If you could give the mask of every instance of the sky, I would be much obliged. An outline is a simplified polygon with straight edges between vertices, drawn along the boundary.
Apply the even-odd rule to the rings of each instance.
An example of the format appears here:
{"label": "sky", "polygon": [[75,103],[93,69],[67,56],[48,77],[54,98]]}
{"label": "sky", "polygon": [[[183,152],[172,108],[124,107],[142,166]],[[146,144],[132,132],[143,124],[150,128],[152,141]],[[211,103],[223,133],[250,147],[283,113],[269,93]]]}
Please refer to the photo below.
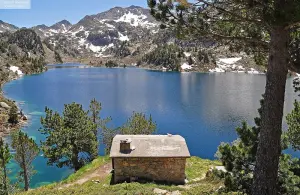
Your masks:
{"label": "sky", "polygon": [[134,5],[143,7],[147,7],[147,0],[31,0],[31,9],[25,10],[10,10],[0,9],[0,20],[15,25],[19,27],[30,27],[42,24],[48,25],[52,25],[64,19],[69,20],[72,24],[76,23],[85,16],[99,13],[110,9],[117,6],[122,7],[128,7]]}

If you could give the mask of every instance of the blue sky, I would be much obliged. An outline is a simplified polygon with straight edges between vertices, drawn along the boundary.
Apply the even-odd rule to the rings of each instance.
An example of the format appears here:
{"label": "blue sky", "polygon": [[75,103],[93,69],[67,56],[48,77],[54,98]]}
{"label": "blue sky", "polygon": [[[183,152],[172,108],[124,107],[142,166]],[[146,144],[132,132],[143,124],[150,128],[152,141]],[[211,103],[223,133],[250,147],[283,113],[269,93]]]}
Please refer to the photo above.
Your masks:
{"label": "blue sky", "polygon": [[41,24],[51,25],[64,19],[69,20],[72,24],[76,23],[86,15],[95,14],[109,9],[116,6],[127,7],[131,5],[135,5],[143,7],[147,7],[147,0],[31,0],[31,10],[0,10],[0,20],[13,24],[19,27],[30,27]]}

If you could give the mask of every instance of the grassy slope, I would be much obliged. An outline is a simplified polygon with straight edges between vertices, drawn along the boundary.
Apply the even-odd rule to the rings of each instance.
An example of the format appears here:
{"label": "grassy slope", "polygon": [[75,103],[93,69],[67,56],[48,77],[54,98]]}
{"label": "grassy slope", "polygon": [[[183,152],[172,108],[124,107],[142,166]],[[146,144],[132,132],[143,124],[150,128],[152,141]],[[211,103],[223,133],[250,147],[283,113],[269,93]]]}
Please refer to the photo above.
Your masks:
{"label": "grassy slope", "polygon": [[109,162],[109,157],[100,157],[94,161],[90,164],[86,166],[81,169],[76,173],[72,175],[65,180],[60,183],[56,183],[33,190],[26,193],[25,191],[19,195],[67,195],[71,194],[78,195],[84,194],[85,195],[95,195],[104,194],[108,195],[113,194],[119,195],[142,194],[144,195],[153,194],[153,189],[156,188],[167,190],[171,192],[179,190],[183,194],[213,194],[222,185],[222,181],[216,179],[210,178],[203,179],[206,173],[210,167],[215,166],[219,166],[220,162],[216,161],[204,160],[197,157],[193,157],[188,159],[187,163],[186,172],[188,179],[190,183],[184,186],[173,186],[159,185],[151,183],[147,184],[131,183],[126,183],[114,185],[110,185],[111,174],[99,183],[87,182],[82,185],[77,185],[66,188],[60,189],[64,184],[68,184],[73,182],[96,170],[100,166],[104,164]]}

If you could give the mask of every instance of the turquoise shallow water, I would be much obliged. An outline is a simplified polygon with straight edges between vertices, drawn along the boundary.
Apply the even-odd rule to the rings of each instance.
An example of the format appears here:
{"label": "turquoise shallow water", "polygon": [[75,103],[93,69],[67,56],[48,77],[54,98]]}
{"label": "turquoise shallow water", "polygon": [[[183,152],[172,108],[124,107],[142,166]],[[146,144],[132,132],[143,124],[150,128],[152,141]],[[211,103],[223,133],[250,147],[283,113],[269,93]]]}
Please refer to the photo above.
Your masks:
{"label": "turquoise shallow water", "polygon": [[[133,111],[143,112],[152,115],[158,126],[158,134],[170,133],[185,136],[191,154],[199,157],[213,159],[218,145],[222,142],[230,142],[236,139],[235,127],[244,119],[253,125],[253,119],[256,115],[260,97],[264,90],[265,80],[265,75],[236,74],[232,73],[212,74],[194,73],[160,72],[133,68],[121,69],[89,68],[81,66],[76,68],[76,64],[68,64],[69,68],[55,68],[38,75],[27,76],[4,85],[4,91],[6,96],[17,101],[22,109],[30,118],[30,124],[22,129],[38,142],[44,138],[38,131],[40,124],[40,118],[44,113],[45,106],[61,112],[65,104],[73,102],[82,103],[87,110],[90,100],[94,97],[101,101],[103,109],[101,113],[103,117],[109,116],[113,118],[112,126],[118,126],[124,123]],[[31,182],[32,187],[37,187],[51,182],[58,181],[68,176],[73,171],[66,168],[60,169],[46,165],[46,161],[41,155],[35,160],[34,165],[37,172]],[[285,113],[289,112],[292,108],[292,104],[295,97],[292,88],[292,79],[289,79],[287,85],[286,104]],[[11,178],[15,179],[18,169],[15,163],[11,163],[10,167],[12,171]],[[103,155],[103,145],[100,152]]]}

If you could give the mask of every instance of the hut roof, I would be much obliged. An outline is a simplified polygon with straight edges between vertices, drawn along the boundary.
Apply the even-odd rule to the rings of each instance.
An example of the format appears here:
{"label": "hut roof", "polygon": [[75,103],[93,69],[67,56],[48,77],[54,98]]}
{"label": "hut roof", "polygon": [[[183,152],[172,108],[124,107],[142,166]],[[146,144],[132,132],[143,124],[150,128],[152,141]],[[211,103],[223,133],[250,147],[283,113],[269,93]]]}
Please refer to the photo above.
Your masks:
{"label": "hut roof", "polygon": [[[113,140],[111,149],[110,153],[110,157],[114,158],[115,157],[179,157],[184,157],[186,158],[191,157],[185,140],[182,136],[178,135],[116,135]],[[122,153],[120,150],[120,143],[123,142],[124,144],[124,140],[130,143],[130,151],[126,153]]]}

